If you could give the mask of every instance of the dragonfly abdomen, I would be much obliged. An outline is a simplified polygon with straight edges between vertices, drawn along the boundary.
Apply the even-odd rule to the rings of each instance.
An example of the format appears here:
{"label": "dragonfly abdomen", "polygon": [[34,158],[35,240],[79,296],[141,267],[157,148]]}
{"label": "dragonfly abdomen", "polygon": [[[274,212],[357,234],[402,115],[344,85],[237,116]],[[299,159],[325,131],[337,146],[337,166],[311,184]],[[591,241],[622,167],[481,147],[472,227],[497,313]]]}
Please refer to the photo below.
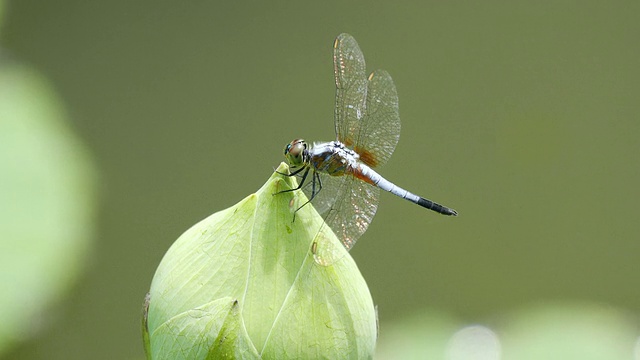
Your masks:
{"label": "dragonfly abdomen", "polygon": [[387,180],[368,166],[364,164],[360,163],[354,172],[354,176],[395,195],[403,198],[421,206],[444,215],[451,215],[456,216],[457,212],[454,210],[442,205],[414,194],[402,188]]}
{"label": "dragonfly abdomen", "polygon": [[368,166],[364,164],[359,163],[356,172],[355,170],[353,175],[364,181],[378,187],[383,190],[390,192],[393,194],[408,200],[417,204],[420,198],[420,197],[398,186],[387,180]]}

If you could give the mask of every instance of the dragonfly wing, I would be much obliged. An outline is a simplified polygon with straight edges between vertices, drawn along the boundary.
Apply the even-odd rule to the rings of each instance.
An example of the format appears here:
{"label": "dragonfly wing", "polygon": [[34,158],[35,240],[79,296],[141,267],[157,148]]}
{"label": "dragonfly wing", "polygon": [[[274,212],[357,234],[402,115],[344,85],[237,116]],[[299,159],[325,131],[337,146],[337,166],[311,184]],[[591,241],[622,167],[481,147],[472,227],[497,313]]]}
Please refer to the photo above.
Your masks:
{"label": "dragonfly wing", "polygon": [[334,71],[336,88],[335,121],[335,126],[336,136],[338,140],[350,147],[355,146],[356,136],[360,131],[360,127],[364,115],[367,87],[366,67],[364,57],[355,39],[351,36],[347,34],[341,34],[336,39],[334,43]]}
{"label": "dragonfly wing", "polygon": [[[316,172],[318,177],[314,186],[313,182],[312,173],[310,173],[302,189],[308,199],[314,198],[311,202],[318,213],[326,217],[329,210],[333,207],[343,183],[347,178],[343,176],[337,177],[320,172]],[[302,204],[297,205],[301,206]]]}
{"label": "dragonfly wing", "polygon": [[[336,89],[335,127],[337,139],[358,153],[361,161],[372,167],[382,164],[388,160],[394,150],[399,138],[400,124],[398,109],[398,99],[395,86],[389,74],[383,71],[376,71],[366,78],[366,67],[364,57],[355,39],[347,34],[340,34],[334,44],[334,69]],[[321,175],[320,179],[323,183],[322,189],[313,202],[320,211],[324,211],[325,222],[342,242],[348,251],[367,229],[373,218],[377,209],[380,190],[352,176],[331,177]],[[319,231],[314,253],[317,262],[327,264],[334,262],[333,253],[345,254],[344,249],[338,253],[327,240],[323,231]]]}
{"label": "dragonfly wing", "polygon": [[379,188],[367,184],[352,176],[345,176],[345,181],[339,192],[337,200],[329,211],[325,220],[338,236],[347,250],[351,249],[362,234],[366,231],[376,212],[378,204],[380,191]]}
{"label": "dragonfly wing", "polygon": [[401,125],[400,121],[397,90],[391,77],[385,70],[376,70],[368,77],[368,87],[364,117],[357,140],[353,149],[360,154],[361,160],[371,167],[381,166],[389,160],[399,140]]}
{"label": "dragonfly wing", "polygon": [[340,34],[334,44],[334,69],[336,85],[336,96],[335,123],[337,139],[360,154],[361,160],[371,167],[381,166],[389,159],[395,148],[399,139],[400,129],[400,122],[397,91],[394,83],[391,77],[386,71],[378,70],[374,72],[367,78],[364,57],[355,39],[347,34]]}
{"label": "dragonfly wing", "polygon": [[[352,176],[333,176],[323,173],[317,172],[321,186],[320,188],[316,179],[315,190],[310,174],[302,189],[308,199],[314,198],[311,202],[318,213],[325,219],[325,223],[332,228],[347,250],[349,250],[366,230],[376,212],[379,196],[379,189],[363,182]],[[298,207],[304,205],[299,202]]]}
{"label": "dragonfly wing", "polygon": [[[302,189],[306,196],[292,205],[292,211],[302,206],[310,206],[301,202],[313,198],[311,202],[316,210],[324,219],[322,227],[317,230],[314,242],[313,254],[316,262],[321,265],[328,266],[340,260],[366,230],[376,212],[379,196],[379,189],[363,182],[351,176],[332,176],[319,172],[309,174]],[[339,238],[342,245],[336,244],[328,234],[330,230]]]}
{"label": "dragonfly wing", "polygon": [[[350,250],[362,234],[366,231],[376,212],[380,192],[379,188],[367,184],[351,176],[341,176],[342,181],[336,193],[335,201],[324,215],[326,225],[330,227],[336,236],[340,239],[346,250]],[[340,259],[346,252],[336,250],[326,237],[323,232],[319,232],[316,250],[314,254],[317,262],[322,265],[330,265]]]}

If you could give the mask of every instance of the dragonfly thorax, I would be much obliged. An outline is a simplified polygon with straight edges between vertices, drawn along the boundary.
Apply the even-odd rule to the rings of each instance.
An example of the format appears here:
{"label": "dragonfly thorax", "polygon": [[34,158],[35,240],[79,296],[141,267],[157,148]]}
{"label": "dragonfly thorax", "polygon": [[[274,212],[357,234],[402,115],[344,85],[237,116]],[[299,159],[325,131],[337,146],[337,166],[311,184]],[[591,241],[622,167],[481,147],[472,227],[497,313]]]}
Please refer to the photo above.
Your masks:
{"label": "dragonfly thorax", "polygon": [[316,171],[319,171],[334,176],[341,176],[354,171],[358,166],[360,156],[354,151],[341,142],[337,141],[330,141],[332,142],[318,143],[314,143],[314,147],[307,151],[308,153],[310,163]]}

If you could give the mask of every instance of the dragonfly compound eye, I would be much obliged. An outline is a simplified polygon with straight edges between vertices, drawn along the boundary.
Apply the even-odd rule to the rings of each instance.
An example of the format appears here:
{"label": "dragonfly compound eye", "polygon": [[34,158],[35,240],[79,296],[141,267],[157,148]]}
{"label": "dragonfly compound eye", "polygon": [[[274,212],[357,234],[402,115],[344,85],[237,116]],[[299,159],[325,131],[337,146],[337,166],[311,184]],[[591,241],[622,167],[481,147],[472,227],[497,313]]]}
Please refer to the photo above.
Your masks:
{"label": "dragonfly compound eye", "polygon": [[290,166],[295,167],[302,165],[304,162],[304,152],[306,149],[306,141],[298,139],[293,141],[285,147],[285,156]]}

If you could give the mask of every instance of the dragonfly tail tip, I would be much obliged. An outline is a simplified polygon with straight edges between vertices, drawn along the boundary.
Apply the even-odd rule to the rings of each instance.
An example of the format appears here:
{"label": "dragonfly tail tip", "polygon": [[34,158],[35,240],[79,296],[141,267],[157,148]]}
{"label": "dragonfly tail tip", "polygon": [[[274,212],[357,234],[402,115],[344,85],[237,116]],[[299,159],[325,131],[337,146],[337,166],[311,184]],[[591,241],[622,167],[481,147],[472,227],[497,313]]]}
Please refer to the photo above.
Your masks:
{"label": "dragonfly tail tip", "polygon": [[458,216],[458,212],[456,210],[446,207],[443,206],[441,213],[441,214],[451,216]]}

